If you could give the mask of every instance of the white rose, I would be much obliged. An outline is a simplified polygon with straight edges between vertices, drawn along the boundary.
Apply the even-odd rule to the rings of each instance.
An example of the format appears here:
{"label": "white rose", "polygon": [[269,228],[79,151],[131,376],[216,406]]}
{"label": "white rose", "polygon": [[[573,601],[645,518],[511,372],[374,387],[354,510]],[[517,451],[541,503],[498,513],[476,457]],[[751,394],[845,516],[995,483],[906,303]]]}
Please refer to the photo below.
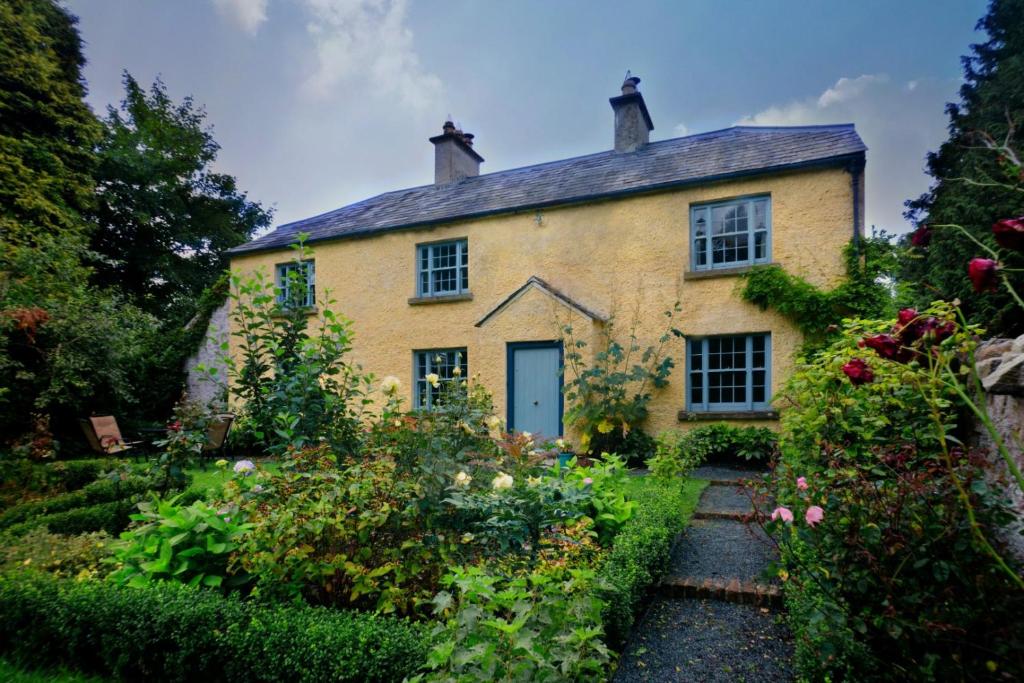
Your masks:
{"label": "white rose", "polygon": [[492,482],[492,486],[494,490],[503,490],[512,488],[514,481],[511,475],[499,472]]}
{"label": "white rose", "polygon": [[559,438],[555,442],[556,447],[561,450],[564,450],[566,447],[566,443],[563,439]]}
{"label": "white rose", "polygon": [[437,388],[439,385],[440,377],[435,373],[431,373],[426,375],[425,380],[434,387]]}
{"label": "white rose", "polygon": [[401,386],[401,382],[396,376],[386,376],[381,383],[381,389],[385,395],[392,396],[396,394]]}
{"label": "white rose", "polygon": [[472,481],[472,477],[465,472],[461,471],[455,476],[454,480],[456,485],[462,487],[467,487]]}

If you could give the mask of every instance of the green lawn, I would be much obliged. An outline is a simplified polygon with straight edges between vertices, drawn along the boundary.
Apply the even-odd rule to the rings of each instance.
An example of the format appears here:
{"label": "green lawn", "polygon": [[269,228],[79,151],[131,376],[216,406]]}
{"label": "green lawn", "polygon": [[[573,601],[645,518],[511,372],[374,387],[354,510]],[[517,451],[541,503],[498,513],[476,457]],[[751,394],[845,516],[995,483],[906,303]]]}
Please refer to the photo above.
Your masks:
{"label": "green lawn", "polygon": [[[205,492],[212,492],[210,497],[215,497],[224,483],[230,480],[234,475],[231,469],[233,460],[226,469],[219,468],[211,462],[206,463],[205,469],[198,466],[193,467],[186,470],[187,474],[192,475],[192,482],[190,489]],[[259,462],[260,468],[273,473],[279,472],[279,464],[274,462]]]}
{"label": "green lawn", "polygon": [[[708,484],[707,480],[691,478],[687,478],[682,484],[683,488],[683,516],[685,520],[689,520],[699,500],[701,493]],[[635,497],[637,493],[646,488],[654,486],[657,481],[652,475],[630,476],[624,488],[624,493],[627,499]]]}

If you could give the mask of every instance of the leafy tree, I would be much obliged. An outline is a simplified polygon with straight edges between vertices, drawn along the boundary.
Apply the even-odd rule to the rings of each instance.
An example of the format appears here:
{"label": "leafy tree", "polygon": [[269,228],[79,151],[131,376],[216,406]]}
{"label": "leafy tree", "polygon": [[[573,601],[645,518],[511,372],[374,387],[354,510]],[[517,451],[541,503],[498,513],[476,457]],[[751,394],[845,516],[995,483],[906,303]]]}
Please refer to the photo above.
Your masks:
{"label": "leafy tree", "polygon": [[[901,278],[912,285],[906,289],[915,295],[920,306],[932,300],[960,298],[969,321],[983,325],[992,334],[1020,335],[1024,330],[1024,320],[1004,289],[982,297],[974,296],[966,265],[971,256],[985,256],[960,230],[941,228],[950,224],[962,225],[972,237],[993,245],[991,226],[998,219],[1015,217],[1024,213],[1024,196],[1006,176],[1006,160],[1000,149],[1024,147],[1024,0],[993,0],[985,17],[978,22],[978,28],[988,32],[988,41],[972,46],[970,55],[963,57],[965,81],[960,90],[960,102],[948,104],[950,138],[928,158],[928,173],[936,180],[930,191],[907,203],[907,218],[938,227],[926,232],[927,245],[911,249],[901,268]],[[1004,264],[1008,269],[1024,268],[1024,257],[1008,253]],[[1024,288],[1024,274],[1007,272],[1017,290]]]}
{"label": "leafy tree", "polygon": [[152,325],[152,320],[113,295],[89,285],[90,270],[86,264],[89,225],[83,218],[94,197],[95,148],[102,129],[83,99],[86,91],[80,72],[84,61],[74,18],[52,0],[10,0],[0,3],[0,433],[8,438],[32,430],[31,451],[39,456],[51,451],[50,426],[54,416],[67,427],[75,414],[92,409],[106,409],[130,399],[129,357],[138,353],[137,336]]}
{"label": "leafy tree", "polygon": [[92,248],[104,257],[96,266],[96,282],[121,288],[137,305],[180,326],[194,314],[194,302],[228,267],[225,250],[248,240],[255,230],[269,225],[272,214],[238,190],[235,178],[212,170],[219,148],[209,128],[204,126],[205,113],[187,96],[179,105],[172,101],[160,79],[146,92],[130,74],[124,73],[125,96],[119,108],[109,106],[98,150],[96,228],[92,236]]}

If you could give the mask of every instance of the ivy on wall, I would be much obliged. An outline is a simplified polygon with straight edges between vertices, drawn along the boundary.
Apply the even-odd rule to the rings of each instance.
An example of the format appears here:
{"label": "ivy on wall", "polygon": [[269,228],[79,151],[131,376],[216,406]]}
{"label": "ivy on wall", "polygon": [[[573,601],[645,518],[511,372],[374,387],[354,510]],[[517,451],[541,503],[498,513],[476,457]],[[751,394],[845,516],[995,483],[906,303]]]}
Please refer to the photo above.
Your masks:
{"label": "ivy on wall", "polygon": [[896,307],[892,273],[895,269],[898,248],[882,233],[847,244],[843,252],[846,274],[845,280],[833,290],[823,290],[777,265],[754,268],[747,276],[741,297],[765,310],[772,308],[791,320],[803,333],[809,345],[819,346],[843,319],[853,317],[882,318],[894,315]]}

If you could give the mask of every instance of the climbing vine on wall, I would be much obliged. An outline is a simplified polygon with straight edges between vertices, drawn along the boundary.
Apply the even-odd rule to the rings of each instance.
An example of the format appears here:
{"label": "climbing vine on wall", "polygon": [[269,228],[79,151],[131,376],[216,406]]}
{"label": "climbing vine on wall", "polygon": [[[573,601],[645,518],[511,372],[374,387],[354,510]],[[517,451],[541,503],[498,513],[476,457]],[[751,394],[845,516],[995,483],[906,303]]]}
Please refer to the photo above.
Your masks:
{"label": "climbing vine on wall", "polygon": [[748,274],[741,295],[743,299],[764,309],[772,308],[791,320],[804,334],[809,344],[818,346],[844,318],[853,317],[879,318],[894,315],[896,303],[891,273],[895,270],[897,248],[883,232],[846,245],[843,255],[847,278],[832,290],[823,290],[776,265],[756,268]]}

